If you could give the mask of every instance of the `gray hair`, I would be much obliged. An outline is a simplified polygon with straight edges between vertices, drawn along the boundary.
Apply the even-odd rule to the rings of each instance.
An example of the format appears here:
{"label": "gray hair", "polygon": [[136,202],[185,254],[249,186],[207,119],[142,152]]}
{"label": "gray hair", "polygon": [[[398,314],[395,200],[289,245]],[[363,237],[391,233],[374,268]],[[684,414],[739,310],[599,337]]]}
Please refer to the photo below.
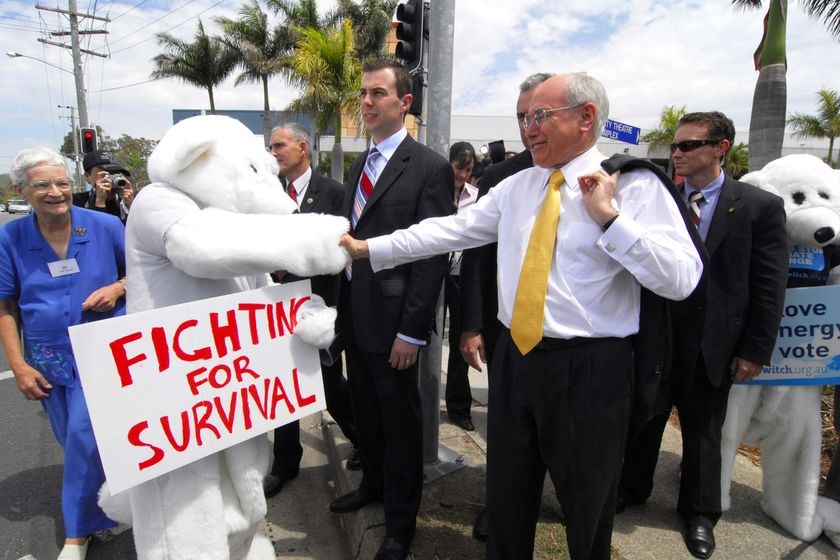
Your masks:
{"label": "gray hair", "polygon": [[286,130],[291,135],[294,140],[299,142],[302,141],[306,142],[307,146],[307,151],[306,149],[307,156],[311,155],[312,140],[311,135],[308,129],[302,125],[296,122],[289,122],[287,123],[283,123],[273,128],[271,132],[272,136],[276,130]]}
{"label": "gray hair", "polygon": [[542,83],[555,75],[554,73],[536,73],[527,77],[519,86],[520,94],[531,90],[535,88]]}
{"label": "gray hair", "polygon": [[23,187],[26,183],[29,169],[38,165],[62,166],[67,173],[66,165],[64,159],[60,154],[49,148],[43,147],[35,148],[25,149],[18,153],[13,162],[10,171],[10,176],[14,185]]}
{"label": "gray hair", "polygon": [[590,76],[584,72],[576,72],[569,75],[566,81],[566,104],[570,106],[577,106],[589,102],[595,103],[596,109],[596,120],[593,135],[594,139],[600,137],[604,130],[604,127],[609,114],[609,102],[606,91],[602,83],[595,78]]}

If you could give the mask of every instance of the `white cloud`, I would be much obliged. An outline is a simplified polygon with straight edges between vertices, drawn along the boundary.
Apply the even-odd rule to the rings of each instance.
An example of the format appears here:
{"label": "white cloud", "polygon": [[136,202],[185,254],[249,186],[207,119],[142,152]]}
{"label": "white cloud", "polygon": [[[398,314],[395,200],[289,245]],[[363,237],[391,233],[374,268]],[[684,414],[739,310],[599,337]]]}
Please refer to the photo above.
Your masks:
{"label": "white cloud", "polygon": [[[453,113],[460,114],[512,115],[519,82],[532,72],[585,70],[603,81],[610,95],[612,118],[648,129],[656,125],[663,105],[686,105],[689,110],[721,110],[731,116],[739,130],[747,130],[756,77],[751,57],[761,37],[763,11],[735,12],[729,2],[580,0],[550,3],[538,0],[509,0],[503,1],[457,0],[456,9],[453,81]],[[227,0],[211,8],[219,0],[197,0],[169,14],[186,2],[153,0],[129,11],[137,0],[122,0],[105,5],[113,21],[106,26],[109,35],[86,38],[83,47],[100,52],[111,51],[111,59],[85,58],[85,78],[90,118],[111,136],[128,135],[159,138],[171,122],[171,109],[208,107],[207,92],[172,79],[106,91],[102,90],[147,81],[153,66],[151,59],[159,50],[153,35],[163,30],[190,40],[195,33],[198,13],[210,33],[218,32],[211,18],[220,14],[235,17],[241,1]],[[5,80],[0,95],[0,169],[4,171],[17,151],[36,144],[57,145],[70,126],[58,105],[76,105],[72,75],[30,59],[1,57],[0,68]],[[814,112],[816,91],[823,87],[840,88],[836,71],[840,45],[830,38],[821,22],[809,20],[796,3],[789,7],[788,38],[788,111]],[[63,15],[35,10],[31,2],[0,0],[0,49],[17,51],[71,70],[70,53],[36,43],[42,25],[54,30],[67,27]],[[262,94],[258,83],[234,87],[232,77],[215,90],[217,107],[228,109],[262,109]],[[280,76],[270,82],[271,108],[282,110],[297,94]],[[334,5],[334,0],[319,1],[322,10]]]}

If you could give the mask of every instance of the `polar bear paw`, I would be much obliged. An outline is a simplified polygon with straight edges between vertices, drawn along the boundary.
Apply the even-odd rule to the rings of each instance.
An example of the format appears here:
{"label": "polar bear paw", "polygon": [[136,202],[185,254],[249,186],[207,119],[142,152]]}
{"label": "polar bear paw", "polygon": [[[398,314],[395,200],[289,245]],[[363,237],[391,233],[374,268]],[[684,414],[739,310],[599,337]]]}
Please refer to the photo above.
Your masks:
{"label": "polar bear paw", "polygon": [[313,294],[311,299],[302,304],[297,312],[297,322],[294,333],[308,344],[320,349],[329,347],[335,335],[334,325],[338,313],[334,308],[328,307],[320,296]]}

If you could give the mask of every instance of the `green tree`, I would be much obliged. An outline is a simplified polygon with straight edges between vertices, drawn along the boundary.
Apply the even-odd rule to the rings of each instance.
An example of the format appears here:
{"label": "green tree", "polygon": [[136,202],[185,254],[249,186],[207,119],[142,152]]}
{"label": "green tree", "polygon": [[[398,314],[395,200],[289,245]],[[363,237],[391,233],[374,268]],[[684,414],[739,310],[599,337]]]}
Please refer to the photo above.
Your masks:
{"label": "green tree", "polygon": [[238,53],[218,37],[207,35],[199,18],[198,28],[193,42],[187,42],[167,33],[160,33],[156,35],[158,44],[166,50],[152,59],[155,64],[155,69],[151,74],[151,79],[176,78],[194,86],[206,89],[209,97],[210,112],[215,114],[215,106],[213,89],[225,80],[235,67],[238,59]]}
{"label": "green tree", "polygon": [[838,160],[833,160],[833,155],[835,139],[840,135],[840,99],[836,90],[832,89],[822,89],[817,93],[818,101],[818,109],[816,114],[793,113],[787,120],[787,125],[791,128],[794,135],[799,138],[814,138],[821,139],[828,138],[829,143],[827,163],[833,167]]}
{"label": "green tree", "polygon": [[679,119],[686,114],[686,107],[684,106],[677,108],[674,104],[663,108],[660,114],[660,121],[657,128],[645,134],[641,137],[641,141],[650,143],[648,147],[648,156],[663,156],[667,157],[670,155],[668,147],[675,135]]}
{"label": "green tree", "polygon": [[350,20],[354,30],[355,38],[355,48],[358,56],[361,61],[384,54],[384,48],[390,32],[392,19],[400,0],[363,0],[359,2],[352,0],[338,0],[335,12],[333,16],[338,22],[346,19]]}
{"label": "green tree", "polygon": [[[133,185],[137,188],[144,186],[149,183],[147,171],[147,162],[158,141],[140,137],[136,138],[125,134],[116,139],[109,138],[101,128],[97,125],[97,149],[111,152],[122,165],[129,171]],[[73,132],[68,132],[65,136],[59,152],[69,159],[73,159]]]}
{"label": "green tree", "polygon": [[288,24],[295,28],[301,29],[306,28],[311,28],[322,29],[328,26],[328,22],[319,16],[317,9],[317,2],[314,0],[301,0],[297,2],[293,0],[266,0],[269,7],[286,18]]}
{"label": "green tree", "polygon": [[748,146],[743,143],[739,143],[730,148],[726,155],[722,166],[727,175],[735,179],[740,179],[743,175],[747,173],[749,166],[749,157]]}
{"label": "green tree", "polygon": [[341,124],[342,113],[357,116],[359,111],[357,100],[361,77],[361,67],[353,47],[354,42],[352,24],[346,19],[340,26],[324,29],[309,27],[299,29],[300,38],[290,61],[289,80],[301,89],[301,96],[290,104],[289,110],[307,112],[315,116],[315,127],[324,132],[331,124],[335,126],[335,140],[331,154],[331,175],[335,180],[343,181],[343,154]]}
{"label": "green tree", "polygon": [[266,146],[269,142],[271,127],[268,82],[270,77],[281,72],[284,67],[284,58],[294,49],[294,38],[291,27],[284,25],[272,26],[267,13],[262,10],[257,0],[251,0],[240,8],[238,20],[221,16],[214,18],[224,31],[227,43],[239,53],[239,62],[245,69],[236,79],[235,86],[249,82],[259,82],[262,86],[264,102],[263,115],[263,132]]}
{"label": "green tree", "polygon": [[[750,170],[761,169],[766,163],[780,157],[784,138],[786,107],[786,38],[787,0],[770,0],[766,3],[768,8],[764,20],[764,34],[754,55],[755,66],[759,73],[754,93],[749,136]],[[808,15],[822,19],[831,34],[835,37],[840,37],[840,0],[801,0],[800,3]],[[765,3],[761,0],[730,0],[737,9],[761,8]]]}

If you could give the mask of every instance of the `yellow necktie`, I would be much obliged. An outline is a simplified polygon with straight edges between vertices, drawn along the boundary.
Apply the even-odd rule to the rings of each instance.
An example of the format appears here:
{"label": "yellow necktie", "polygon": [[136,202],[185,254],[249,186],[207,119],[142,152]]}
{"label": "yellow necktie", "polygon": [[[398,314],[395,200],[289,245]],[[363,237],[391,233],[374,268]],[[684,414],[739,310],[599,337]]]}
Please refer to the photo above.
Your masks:
{"label": "yellow necktie", "polygon": [[533,227],[524,259],[517,288],[511,322],[511,334],[514,342],[522,354],[526,354],[538,344],[542,337],[545,300],[561,207],[561,185],[565,180],[561,171],[557,170],[551,174],[546,195]]}

